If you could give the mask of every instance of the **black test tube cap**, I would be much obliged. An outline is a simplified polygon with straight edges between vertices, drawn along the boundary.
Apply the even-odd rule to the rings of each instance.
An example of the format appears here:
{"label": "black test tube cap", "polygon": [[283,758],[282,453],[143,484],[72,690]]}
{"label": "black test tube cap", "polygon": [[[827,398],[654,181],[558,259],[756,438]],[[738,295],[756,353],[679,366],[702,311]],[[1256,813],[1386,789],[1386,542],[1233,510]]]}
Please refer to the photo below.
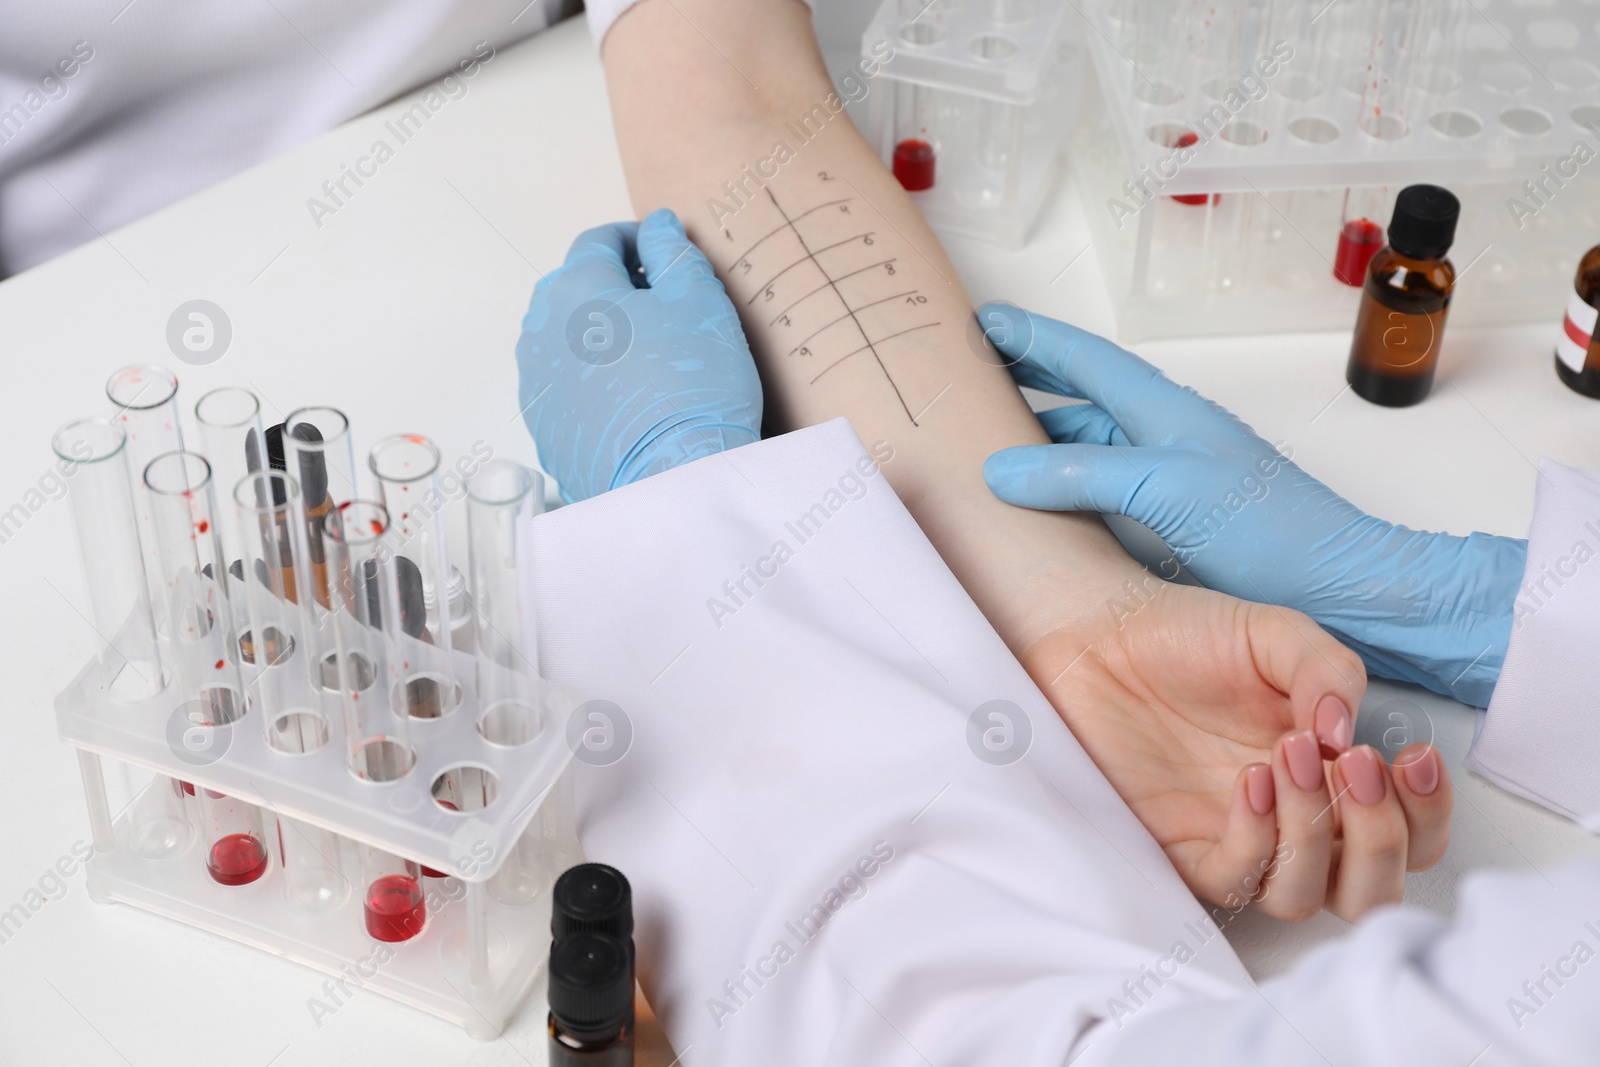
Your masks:
{"label": "black test tube cap", "polygon": [[557,879],[552,894],[551,934],[558,941],[574,933],[590,931],[602,933],[626,942],[632,938],[634,926],[630,883],[621,872],[607,865],[596,863],[585,863],[570,868]]}
{"label": "black test tube cap", "polygon": [[551,1013],[564,1030],[579,1033],[594,1033],[615,1029],[625,1021],[633,1004],[633,984],[627,949],[618,938],[591,932],[580,932],[553,942],[549,961],[548,998]]}
{"label": "black test tube cap", "polygon": [[1392,219],[1387,235],[1389,244],[1396,252],[1413,259],[1434,259],[1444,256],[1452,245],[1460,213],[1460,202],[1454,194],[1439,186],[1420,184],[1406,187],[1398,194]]}

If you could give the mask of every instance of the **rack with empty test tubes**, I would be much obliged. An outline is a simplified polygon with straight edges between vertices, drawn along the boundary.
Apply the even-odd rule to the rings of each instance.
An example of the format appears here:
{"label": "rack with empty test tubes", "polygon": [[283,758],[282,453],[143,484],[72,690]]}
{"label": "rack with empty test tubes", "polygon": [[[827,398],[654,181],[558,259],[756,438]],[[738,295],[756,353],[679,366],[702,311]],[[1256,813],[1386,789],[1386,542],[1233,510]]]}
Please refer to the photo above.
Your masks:
{"label": "rack with empty test tubes", "polygon": [[96,851],[88,870],[92,897],[146,908],[310,965],[451,1020],[483,1040],[496,1036],[537,975],[548,950],[548,886],[578,856],[569,797],[566,724],[579,696],[539,677],[529,582],[535,518],[543,507],[541,475],[505,459],[484,459],[465,482],[468,536],[465,575],[452,564],[444,529],[440,450],[425,437],[407,434],[378,441],[361,472],[345,415],[331,407],[303,407],[269,428],[248,389],[209,391],[193,408],[199,443],[184,435],[175,376],[160,367],[138,366],[112,375],[108,417],[77,420],[58,431],[52,447],[73,473],[72,509],[99,651],[55,702],[60,734],[78,750]]}
{"label": "rack with empty test tubes", "polygon": [[1600,229],[1600,208],[1590,162],[1600,151],[1600,11],[1584,0],[1519,3],[1512,0],[1253,0],[1230,5],[1188,0],[1095,0],[1077,28],[1092,59],[1081,121],[1067,151],[1125,339],[1216,332],[1348,329],[1366,261],[1380,245],[1398,189],[1418,181],[1445,185],[1464,202],[1455,257],[1462,272],[1451,321],[1468,325],[1557,317],[1577,259]]}

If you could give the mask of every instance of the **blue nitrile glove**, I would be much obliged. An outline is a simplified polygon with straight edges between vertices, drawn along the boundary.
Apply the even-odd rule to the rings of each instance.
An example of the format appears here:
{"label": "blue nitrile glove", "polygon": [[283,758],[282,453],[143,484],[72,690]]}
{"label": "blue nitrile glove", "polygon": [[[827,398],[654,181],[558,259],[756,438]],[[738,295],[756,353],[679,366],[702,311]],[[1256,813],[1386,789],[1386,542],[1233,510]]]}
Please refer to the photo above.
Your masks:
{"label": "blue nitrile glove", "polygon": [[759,440],[763,403],[760,381],[735,310],[704,254],[690,241],[676,216],[663,208],[640,223],[625,222],[587,230],[576,239],[564,264],[536,284],[516,351],[520,374],[519,401],[543,468],[558,481],[563,500],[575,502],[697,459]]}
{"label": "blue nitrile glove", "polygon": [[993,493],[1011,504],[1044,510],[1089,510],[1128,516],[1153,530],[1202,584],[1244,599],[1287,606],[1304,612],[1362,656],[1372,674],[1416,683],[1474,706],[1486,706],[1503,661],[1525,565],[1526,541],[1477,533],[1464,537],[1416,531],[1371,517],[1299,468],[1224,408],[1171,381],[1150,364],[1099,336],[1009,305],[988,303],[977,313],[987,335],[1010,361],[1018,384],[1091,402],[1042,412],[1038,418],[1055,444],[1005,449],[988,458],[983,473]]}

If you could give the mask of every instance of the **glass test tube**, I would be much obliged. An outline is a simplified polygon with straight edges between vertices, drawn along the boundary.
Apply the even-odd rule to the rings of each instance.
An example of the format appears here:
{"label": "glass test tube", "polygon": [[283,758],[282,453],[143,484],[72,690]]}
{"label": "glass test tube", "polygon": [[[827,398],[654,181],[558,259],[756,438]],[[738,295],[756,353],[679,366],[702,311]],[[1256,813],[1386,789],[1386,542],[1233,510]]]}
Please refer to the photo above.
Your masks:
{"label": "glass test tube", "polygon": [[[185,716],[200,728],[225,726],[242,718],[248,707],[238,663],[237,633],[226,588],[226,571],[220,544],[210,464],[197,453],[177,451],[157,457],[146,468],[144,480],[149,492],[169,622],[170,650]],[[269,864],[261,810],[252,804],[205,787],[195,789],[207,855],[207,869],[214,881],[229,886],[248,884],[260,878]]]}
{"label": "glass test tube", "polygon": [[113,421],[122,426],[127,436],[127,461],[133,481],[132,496],[153,618],[159,631],[166,622],[153,520],[148,495],[143,483],[143,473],[151,460],[160,455],[184,449],[177,399],[178,379],[172,371],[156,365],[139,364],[125,367],[115,372],[107,381],[107,394],[114,410]]}
{"label": "glass test tube", "polygon": [[394,781],[410,771],[416,758],[410,742],[409,718],[404,709],[399,688],[404,675],[393,537],[388,515],[382,505],[368,501],[346,501],[323,517],[323,530],[337,659],[336,675],[341,689],[351,770],[361,779],[377,782]]}
{"label": "glass test tube", "polygon": [[322,520],[337,504],[357,498],[356,475],[348,420],[340,411],[329,407],[305,407],[292,412],[285,421],[282,437],[287,471],[300,483],[311,563],[311,590],[316,601],[329,608],[327,571],[320,526]]}
{"label": "glass test tube", "polygon": [[202,786],[196,790],[207,849],[207,869],[214,881],[227,886],[245,885],[254,882],[266,872],[269,861],[261,809],[252,804]]}
{"label": "glass test tube", "polygon": [[[223,387],[204,394],[195,405],[194,414],[200,429],[203,452],[211,466],[217,493],[225,506],[240,481],[252,469],[251,460],[262,453],[262,430],[259,399],[250,390],[237,387]],[[243,530],[238,528],[235,514],[229,510],[221,516],[223,554],[230,564],[243,555]]]}
{"label": "glass test tube", "polygon": [[363,905],[365,927],[368,934],[376,940],[387,942],[405,941],[419,934],[426,924],[426,901],[421,888],[419,864],[370,845],[362,844],[360,848],[363,883],[366,887]]}
{"label": "glass test tube", "polygon": [[243,540],[243,583],[249,628],[240,635],[241,658],[254,666],[257,709],[269,746],[283,753],[302,754],[317,749],[329,738],[329,726],[317,709],[319,698],[309,674],[291,664],[298,657],[316,656],[316,619],[308,593],[307,555],[298,483],[283,471],[251,471],[234,490],[237,521]]}
{"label": "glass test tube", "polygon": [[1385,228],[1381,220],[1388,217],[1392,208],[1388,187],[1360,187],[1347,189],[1344,194],[1340,230],[1334,263],[1334,275],[1340,282],[1353,287],[1361,287],[1364,283],[1368,265],[1373,256],[1385,243]]}
{"label": "glass test tube", "polygon": [[145,470],[144,481],[150,497],[160,568],[158,573],[169,620],[170,654],[182,698],[190,703],[188,713],[199,725],[225,725],[242,717],[246,711],[245,694],[238,667],[233,620],[225,582],[226,566],[220,549],[210,465],[197,453],[178,451],[155,458]]}
{"label": "glass test tube", "polygon": [[[307,673],[291,663],[295,656],[314,656],[316,644],[304,638],[317,624],[307,589],[308,577],[298,483],[284,472],[270,469],[250,471],[234,488],[237,522],[243,542],[243,567],[250,631],[241,635],[240,646],[245,661],[255,665],[255,707],[270,748],[293,756],[316,751],[330,738],[329,724],[317,709],[319,698]],[[276,819],[276,842],[287,904],[300,911],[324,911],[339,908],[351,891],[340,862],[340,837],[334,833],[282,815]]]}
{"label": "glass test tube", "polygon": [[[133,486],[127,455],[125,423],[90,418],[74,422],[57,431],[51,443],[66,476],[72,480],[71,507],[97,643],[95,682],[112,701],[129,704],[153,698],[163,690],[166,679],[158,644],[134,503]],[[192,834],[183,794],[177,781],[158,774],[134,801],[129,817],[129,846],[136,854],[149,860],[175,856],[188,848]]]}
{"label": "glass test tube", "polygon": [[338,910],[348,898],[351,886],[342,869],[340,836],[335,833],[280,814],[276,819],[277,851],[283,872],[285,901],[295,910],[310,912]]}
{"label": "glass test tube", "polygon": [[527,549],[521,535],[543,506],[543,476],[513,461],[496,459],[485,463],[467,484],[468,500],[470,589],[477,621],[477,690],[479,705],[478,733],[493,744],[516,745],[532,740],[542,728],[537,677],[536,635],[530,613],[524,609],[521,584],[530,562],[523,554]]}
{"label": "glass test tube", "polygon": [[392,525],[403,644],[406,652],[403,685],[408,714],[418,718],[436,718],[452,711],[460,704],[461,690],[454,673],[449,595],[450,571],[440,513],[444,499],[439,487],[440,452],[433,442],[419,435],[403,434],[382,439],[371,451],[368,461]]}
{"label": "glass test tube", "polygon": [[1422,25],[1423,0],[1376,0],[1371,25],[1371,43],[1358,123],[1359,128],[1373,138],[1386,141],[1398,140],[1409,132],[1408,109]]}
{"label": "glass test tube", "polygon": [[72,479],[71,506],[94,628],[98,636],[98,683],[114,701],[131,702],[152,698],[165,687],[134,503],[123,423],[87,418],[69,424],[56,432],[51,446],[63,466],[63,474]]}

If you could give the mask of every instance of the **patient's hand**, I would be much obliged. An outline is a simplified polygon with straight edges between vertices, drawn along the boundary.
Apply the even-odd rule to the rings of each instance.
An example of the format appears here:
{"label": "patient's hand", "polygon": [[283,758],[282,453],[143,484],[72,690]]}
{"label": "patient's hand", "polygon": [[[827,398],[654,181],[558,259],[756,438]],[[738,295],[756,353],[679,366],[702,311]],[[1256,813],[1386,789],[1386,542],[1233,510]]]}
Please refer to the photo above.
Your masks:
{"label": "patient's hand", "polygon": [[1350,737],[1345,708],[1358,708],[1366,678],[1360,659],[1298,612],[1249,603],[1207,590],[1167,584],[1152,576],[1146,587],[1103,614],[1104,624],[1076,624],[1055,630],[1023,653],[1023,663],[1103,772],[1164,849],[1192,891],[1213,902],[1237,909],[1247,899],[1279,918],[1304,919],[1323,907],[1350,921],[1375,906],[1402,900],[1405,873],[1437,863],[1447,844],[1453,792],[1438,753],[1425,744],[1402,751],[1391,769],[1370,746],[1353,747],[1331,763],[1323,762],[1316,735]]}

